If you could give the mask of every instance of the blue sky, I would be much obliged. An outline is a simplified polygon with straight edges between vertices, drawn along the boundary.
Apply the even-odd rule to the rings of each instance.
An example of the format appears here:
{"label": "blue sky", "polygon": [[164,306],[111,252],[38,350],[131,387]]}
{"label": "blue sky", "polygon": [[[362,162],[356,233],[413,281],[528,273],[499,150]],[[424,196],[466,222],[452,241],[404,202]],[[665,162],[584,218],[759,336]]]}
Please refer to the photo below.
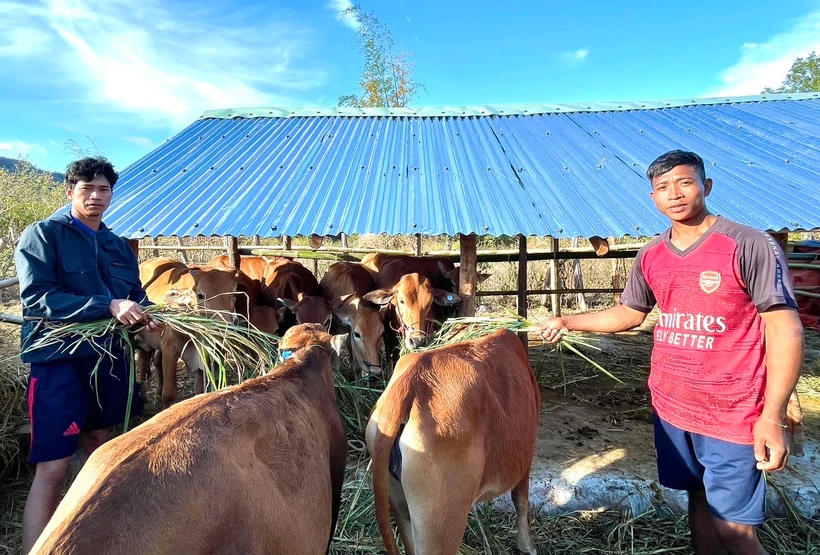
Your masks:
{"label": "blue sky", "polygon": [[[248,106],[334,106],[339,95],[354,91],[363,64],[353,41],[357,21],[338,17],[350,0],[190,1],[164,0],[0,0],[0,156],[24,156],[41,167],[61,171],[73,155],[65,149],[69,138],[88,148],[93,141],[121,170],[188,125],[206,109]],[[428,89],[414,104],[431,106],[537,102],[673,99],[692,97],[758,94],[765,85],[778,86],[795,58],[820,49],[820,0],[708,0],[684,2],[626,1],[551,2],[528,0],[502,2],[482,0],[360,0],[365,11],[374,11],[392,29],[398,48],[412,52],[418,78]]]}

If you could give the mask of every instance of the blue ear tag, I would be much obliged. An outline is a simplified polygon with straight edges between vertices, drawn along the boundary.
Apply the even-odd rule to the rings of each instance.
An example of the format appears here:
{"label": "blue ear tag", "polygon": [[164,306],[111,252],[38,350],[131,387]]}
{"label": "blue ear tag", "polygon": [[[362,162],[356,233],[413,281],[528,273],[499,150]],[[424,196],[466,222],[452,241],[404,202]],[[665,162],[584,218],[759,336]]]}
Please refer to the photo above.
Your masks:
{"label": "blue ear tag", "polygon": [[447,296],[447,300],[449,301],[453,301],[454,299],[453,295],[449,294]]}
{"label": "blue ear tag", "polygon": [[286,351],[282,351],[281,354],[283,360],[286,360],[293,356],[293,352],[289,350]]}

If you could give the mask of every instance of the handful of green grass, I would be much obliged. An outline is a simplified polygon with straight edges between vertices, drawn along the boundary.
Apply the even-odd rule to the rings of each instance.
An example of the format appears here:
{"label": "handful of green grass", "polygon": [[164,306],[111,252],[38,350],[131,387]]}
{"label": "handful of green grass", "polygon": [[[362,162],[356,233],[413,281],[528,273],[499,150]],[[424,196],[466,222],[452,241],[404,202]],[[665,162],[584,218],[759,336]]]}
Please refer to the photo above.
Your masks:
{"label": "handful of green grass", "polygon": [[[162,305],[152,305],[145,310],[152,319],[185,336],[196,351],[205,366],[208,379],[214,389],[226,388],[228,384],[227,376],[236,373],[239,383],[246,378],[264,374],[280,362],[280,356],[277,349],[278,337],[261,331],[248,323],[238,324],[233,322],[234,314],[202,309],[188,310]],[[131,326],[125,326],[113,318],[82,323],[43,322],[43,335],[23,352],[59,345],[59,352],[73,353],[81,344],[90,344],[101,355],[92,373],[94,378],[104,357],[115,358],[120,350],[112,348],[116,344],[129,347],[124,350],[126,356],[134,352],[135,345],[134,334],[140,330]],[[129,393],[125,417],[125,432],[131,415],[131,404],[135,374],[135,361],[131,355],[128,362],[129,372]]]}
{"label": "handful of green grass", "polygon": [[[431,336],[426,346],[417,349],[417,351],[426,351],[465,341],[476,339],[493,333],[499,330],[504,329],[517,333],[536,333],[540,331],[540,327],[535,323],[516,315],[515,316],[494,318],[486,317],[465,317],[449,319],[443,322],[438,332]],[[562,336],[561,341],[556,344],[556,348],[561,352],[565,350],[569,351],[582,359],[609,378],[619,383],[623,383],[620,379],[584,354],[578,347],[584,347],[600,351],[601,349],[589,343],[595,339],[582,339],[576,335],[569,333]]]}

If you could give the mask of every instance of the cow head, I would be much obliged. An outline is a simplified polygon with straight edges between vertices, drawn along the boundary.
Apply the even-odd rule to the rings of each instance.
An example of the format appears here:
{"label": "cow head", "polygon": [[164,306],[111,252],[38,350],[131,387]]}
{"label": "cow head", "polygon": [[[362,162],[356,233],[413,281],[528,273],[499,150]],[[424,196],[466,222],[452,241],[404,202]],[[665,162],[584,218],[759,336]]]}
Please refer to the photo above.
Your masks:
{"label": "cow head", "polygon": [[[452,291],[457,292],[459,288],[460,274],[460,269],[457,267],[439,262],[439,269],[442,275],[450,281],[452,285]],[[477,284],[479,284],[491,277],[491,274],[481,273],[477,273]]]}
{"label": "cow head", "polygon": [[430,280],[417,273],[405,274],[394,286],[373,291],[363,296],[364,300],[380,305],[391,305],[396,315],[399,327],[398,331],[408,348],[415,349],[426,344],[430,326],[429,314],[433,303],[445,306],[450,306],[460,303],[461,299],[456,294],[432,287]]}
{"label": "cow head", "polygon": [[334,315],[340,323],[350,329],[350,345],[354,364],[358,367],[362,377],[368,377],[372,375],[380,375],[382,371],[379,353],[384,326],[379,310],[363,304],[360,299],[354,299],[334,309]]}
{"label": "cow head", "polygon": [[340,367],[340,357],[341,347],[347,338],[349,334],[331,335],[319,324],[312,323],[297,325],[289,329],[280,339],[278,347],[282,357],[286,360],[301,351],[313,348],[321,348],[331,355],[331,367],[336,372]]}
{"label": "cow head", "polygon": [[[298,324],[305,324],[314,323],[323,325],[325,330],[329,330],[332,322],[333,311],[331,305],[324,297],[316,296],[307,296],[300,293],[296,301],[289,299],[277,299],[283,304],[285,309],[294,313]],[[280,312],[280,322],[284,315]]]}

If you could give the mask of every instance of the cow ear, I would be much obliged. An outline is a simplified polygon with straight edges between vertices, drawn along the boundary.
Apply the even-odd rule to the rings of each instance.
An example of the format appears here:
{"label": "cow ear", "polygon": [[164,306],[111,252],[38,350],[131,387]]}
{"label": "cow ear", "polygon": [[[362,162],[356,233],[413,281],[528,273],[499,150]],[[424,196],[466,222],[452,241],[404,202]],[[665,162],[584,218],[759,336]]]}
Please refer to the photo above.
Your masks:
{"label": "cow ear", "polygon": [[457,282],[458,269],[451,269],[447,267],[439,260],[438,265],[441,273],[451,281],[457,285],[456,280]]}
{"label": "cow ear", "polygon": [[383,288],[372,291],[363,296],[363,299],[378,305],[385,305],[389,304],[395,295],[392,288]]}
{"label": "cow ear", "polygon": [[450,306],[458,304],[461,302],[461,298],[454,293],[449,292],[439,289],[434,289],[433,293],[434,295],[434,302],[439,305],[446,306]]}
{"label": "cow ear", "polygon": [[344,325],[349,326],[352,324],[352,317],[355,311],[355,308],[349,305],[343,305],[333,310],[334,315],[337,319],[340,322]]}
{"label": "cow ear", "polygon": [[492,276],[492,274],[480,273],[478,273],[477,278],[477,284],[479,284],[485,281]]}
{"label": "cow ear", "polygon": [[295,313],[296,312],[296,308],[295,308],[298,303],[297,302],[290,299],[286,299],[278,298],[279,302],[281,302],[284,306],[286,308]]}
{"label": "cow ear", "polygon": [[342,346],[346,341],[348,337],[349,333],[344,333],[331,336],[331,348],[336,355],[340,357]]}

